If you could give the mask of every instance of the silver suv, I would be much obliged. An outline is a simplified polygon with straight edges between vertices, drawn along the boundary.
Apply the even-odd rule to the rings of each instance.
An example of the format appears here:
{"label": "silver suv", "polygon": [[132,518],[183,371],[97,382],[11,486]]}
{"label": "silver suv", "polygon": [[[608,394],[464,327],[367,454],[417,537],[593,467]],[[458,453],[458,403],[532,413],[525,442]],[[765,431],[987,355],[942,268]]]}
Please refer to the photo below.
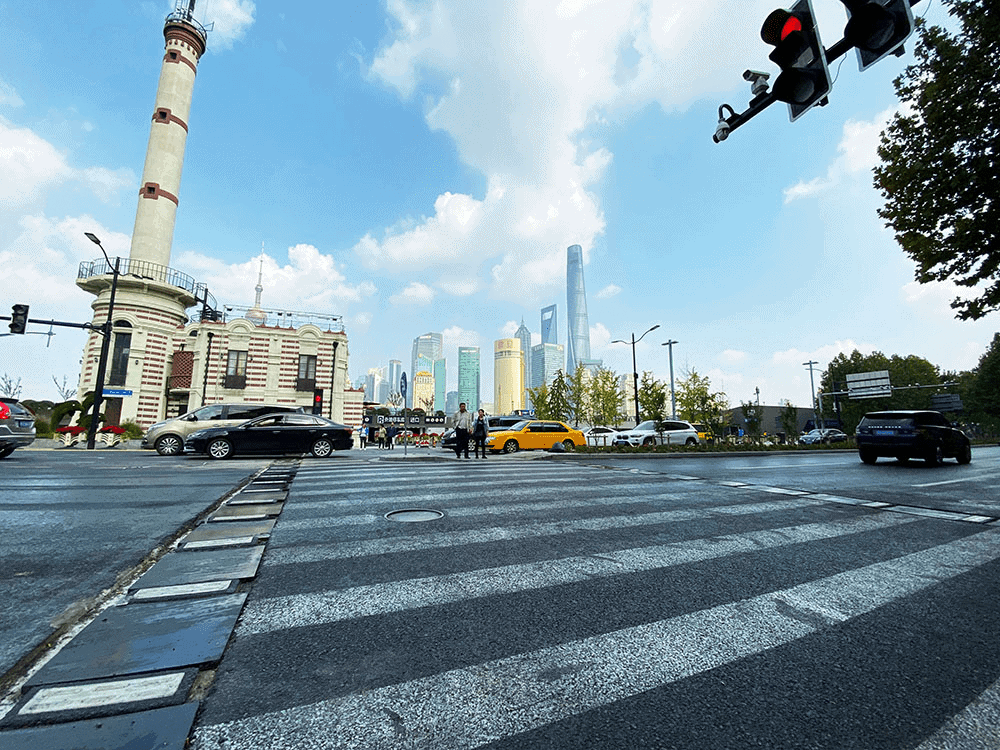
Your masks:
{"label": "silver suv", "polygon": [[251,419],[273,413],[304,412],[301,406],[235,403],[207,405],[175,418],[156,423],[147,430],[141,442],[141,448],[154,448],[160,455],[169,456],[178,455],[183,452],[185,438],[195,431],[209,427],[223,427],[234,426]]}
{"label": "silver suv", "polygon": [[15,398],[0,398],[0,459],[6,458],[18,447],[25,447],[33,443],[36,435],[34,414]]}

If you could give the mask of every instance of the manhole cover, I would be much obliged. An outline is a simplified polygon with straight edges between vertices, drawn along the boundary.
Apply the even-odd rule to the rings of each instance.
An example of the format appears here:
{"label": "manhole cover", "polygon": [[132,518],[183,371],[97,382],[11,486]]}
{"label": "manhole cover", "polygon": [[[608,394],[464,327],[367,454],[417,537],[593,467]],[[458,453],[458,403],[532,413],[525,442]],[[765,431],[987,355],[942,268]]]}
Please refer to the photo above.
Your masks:
{"label": "manhole cover", "polygon": [[441,511],[426,509],[404,509],[390,512],[384,515],[388,520],[402,522],[418,522],[435,520],[440,518],[444,515]]}

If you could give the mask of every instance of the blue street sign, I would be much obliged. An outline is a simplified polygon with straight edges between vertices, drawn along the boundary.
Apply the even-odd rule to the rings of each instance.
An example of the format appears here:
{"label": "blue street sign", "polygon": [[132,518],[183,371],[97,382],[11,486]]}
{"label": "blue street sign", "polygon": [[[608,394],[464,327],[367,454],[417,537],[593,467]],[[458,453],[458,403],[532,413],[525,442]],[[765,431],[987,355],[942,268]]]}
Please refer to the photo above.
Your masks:
{"label": "blue street sign", "polygon": [[406,374],[404,371],[401,376],[400,387],[400,393],[405,401],[407,390],[407,379]]}
{"label": "blue street sign", "polygon": [[127,389],[113,389],[103,388],[102,391],[103,396],[132,396],[134,391]]}

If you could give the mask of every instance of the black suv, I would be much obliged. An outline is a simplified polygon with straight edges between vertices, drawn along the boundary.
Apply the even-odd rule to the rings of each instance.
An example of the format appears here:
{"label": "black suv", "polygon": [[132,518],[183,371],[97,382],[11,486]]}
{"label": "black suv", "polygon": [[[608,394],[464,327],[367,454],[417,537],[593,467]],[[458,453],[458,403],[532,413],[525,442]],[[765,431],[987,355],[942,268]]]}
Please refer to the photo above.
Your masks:
{"label": "black suv", "polygon": [[959,464],[968,464],[971,460],[971,447],[969,439],[962,431],[956,428],[941,414],[935,411],[886,411],[868,413],[863,418],[856,429],[856,441],[861,461],[867,464],[874,464],[879,457],[894,457],[904,463],[912,458],[921,458],[929,465],[940,464],[945,457],[956,458]]}

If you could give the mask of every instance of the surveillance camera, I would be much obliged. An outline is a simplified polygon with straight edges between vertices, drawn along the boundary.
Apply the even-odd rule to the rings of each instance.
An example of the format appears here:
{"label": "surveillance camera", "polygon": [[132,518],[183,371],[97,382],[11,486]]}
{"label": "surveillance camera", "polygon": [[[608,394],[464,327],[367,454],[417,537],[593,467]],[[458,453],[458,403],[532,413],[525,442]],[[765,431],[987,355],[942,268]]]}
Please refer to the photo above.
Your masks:
{"label": "surveillance camera", "polygon": [[731,131],[729,123],[724,119],[720,118],[716,131],[712,139],[717,143],[721,142],[727,139]]}
{"label": "surveillance camera", "polygon": [[746,81],[753,81],[757,79],[760,79],[765,81],[769,79],[770,75],[765,72],[750,70],[749,69],[744,71],[743,76]]}

